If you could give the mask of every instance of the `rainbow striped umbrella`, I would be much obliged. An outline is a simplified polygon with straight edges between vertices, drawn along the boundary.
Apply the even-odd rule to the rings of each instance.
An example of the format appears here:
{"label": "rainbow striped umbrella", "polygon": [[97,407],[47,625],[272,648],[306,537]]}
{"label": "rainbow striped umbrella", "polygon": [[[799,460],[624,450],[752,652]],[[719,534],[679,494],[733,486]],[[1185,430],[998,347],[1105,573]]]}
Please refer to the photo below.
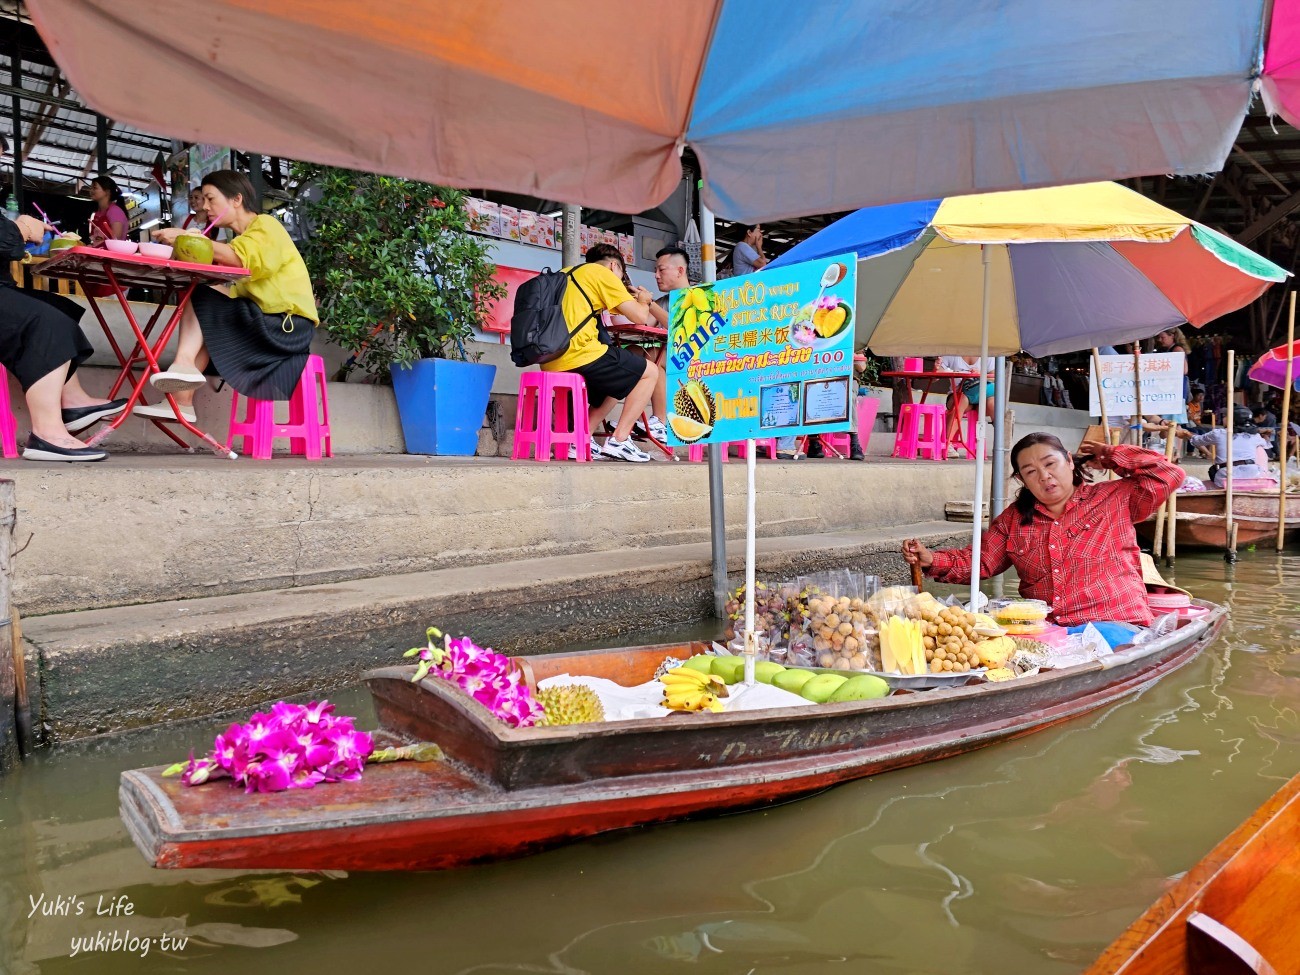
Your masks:
{"label": "rainbow striped umbrella", "polygon": [[[861,210],[831,225],[772,262],[778,266],[849,252],[858,253],[856,325],[858,340],[879,354],[1012,354],[1023,349],[1038,356],[1139,339],[1185,322],[1200,325],[1249,303],[1289,273],[1228,238],[1113,182],[979,195]],[[983,423],[977,425],[975,512],[983,505]],[[972,602],[978,593],[982,521],[976,518],[973,527]],[[981,382],[977,416],[985,415],[986,385]]]}
{"label": "rainbow striped umbrella", "polygon": [[[1199,326],[1249,303],[1289,273],[1227,237],[1113,182],[967,196],[861,210],[831,225],[772,262],[778,266],[854,251],[858,254],[857,341],[879,354],[975,354],[987,339],[986,354],[1005,355],[1024,350],[1036,356],[1133,341],[1187,322]],[[982,266],[988,260],[987,289]]]}
{"label": "rainbow striped umbrella", "polygon": [[751,222],[927,197],[1163,173],[1202,173],[1220,169],[1244,120],[1259,66],[1266,0],[970,0],[791,2],[787,0],[526,0],[482,2],[471,0],[168,0],[28,0],[25,8],[76,92],[111,119],[182,139],[467,187],[487,187],[632,214],[661,205],[681,182],[680,150],[689,144],[701,164],[705,202],[724,217]]}

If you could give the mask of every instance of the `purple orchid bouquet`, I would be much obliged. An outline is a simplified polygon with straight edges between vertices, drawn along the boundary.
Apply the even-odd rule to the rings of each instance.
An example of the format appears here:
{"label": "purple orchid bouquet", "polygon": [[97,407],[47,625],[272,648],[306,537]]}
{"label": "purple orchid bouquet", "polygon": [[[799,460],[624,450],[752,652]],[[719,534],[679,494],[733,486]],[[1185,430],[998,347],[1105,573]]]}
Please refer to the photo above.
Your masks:
{"label": "purple orchid bouquet", "polygon": [[[509,657],[477,645],[468,637],[453,639],[444,635],[437,628],[431,627],[426,631],[427,646],[410,649],[404,656],[418,658],[419,663],[411,681],[418,681],[430,674],[449,680],[487,709],[499,720],[512,727],[529,727],[544,715],[543,707],[534,699],[520,672]],[[442,638],[442,645],[435,643]]]}
{"label": "purple orchid bouquet", "polygon": [[323,701],[302,705],[277,701],[269,714],[255,713],[245,724],[235,723],[215,738],[213,749],[207,756],[196,759],[192,752],[188,761],[171,766],[163,775],[180,775],[185,785],[198,785],[215,778],[230,777],[248,793],[280,791],[291,788],[311,788],[321,782],[356,781],[375,750],[370,734],[354,730],[352,717],[333,715],[333,705]]}

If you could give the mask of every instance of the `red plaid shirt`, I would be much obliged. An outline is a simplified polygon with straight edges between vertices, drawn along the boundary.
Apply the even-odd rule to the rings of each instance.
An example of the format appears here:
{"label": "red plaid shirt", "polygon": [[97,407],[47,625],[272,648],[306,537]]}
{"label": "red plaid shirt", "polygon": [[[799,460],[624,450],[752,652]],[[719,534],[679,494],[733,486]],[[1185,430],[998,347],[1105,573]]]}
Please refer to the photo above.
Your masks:
{"label": "red plaid shirt", "polygon": [[[1185,472],[1158,453],[1133,446],[1113,446],[1108,454],[1121,479],[1078,486],[1060,517],[1054,520],[1043,506],[1037,503],[1027,525],[1013,505],[993,520],[982,540],[981,578],[987,578],[1015,567],[1020,579],[1020,595],[1045,601],[1052,607],[1051,619],[1064,627],[1106,620],[1146,625],[1153,619],[1143,582],[1134,523],[1149,517],[1183,481]],[[938,581],[957,584],[969,583],[972,563],[971,548],[937,551],[927,573]]]}

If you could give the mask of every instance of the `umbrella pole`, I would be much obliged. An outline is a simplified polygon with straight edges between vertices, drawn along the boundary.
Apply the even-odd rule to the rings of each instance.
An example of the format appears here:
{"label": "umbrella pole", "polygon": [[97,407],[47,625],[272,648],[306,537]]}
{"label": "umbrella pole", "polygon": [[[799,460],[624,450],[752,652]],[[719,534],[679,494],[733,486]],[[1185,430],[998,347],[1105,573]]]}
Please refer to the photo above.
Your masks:
{"label": "umbrella pole", "polygon": [[1296,294],[1293,290],[1290,295],[1287,341],[1287,358],[1281,415],[1276,434],[1279,440],[1278,453],[1280,463],[1279,480],[1279,510],[1276,543],[1276,550],[1281,552],[1284,546],[1285,524],[1286,519],[1287,453],[1289,430],[1290,403],[1293,383],[1295,315],[1296,309]]}
{"label": "umbrella pole", "polygon": [[1225,421],[1226,444],[1225,471],[1225,533],[1226,549],[1224,555],[1226,561],[1235,562],[1237,558],[1235,540],[1235,526],[1233,516],[1233,450],[1235,395],[1235,352],[1230,348],[1227,352],[1227,405]]}
{"label": "umbrella pole", "polygon": [[984,490],[984,432],[987,395],[987,381],[985,371],[985,361],[988,356],[990,305],[991,298],[990,289],[991,269],[989,245],[981,245],[981,254],[983,269],[983,292],[981,334],[981,348],[979,364],[979,393],[975,443],[976,455],[976,478],[973,509],[973,532],[970,598],[972,611],[978,610],[983,520],[982,513]]}
{"label": "umbrella pole", "polygon": [[756,656],[755,619],[755,572],[756,542],[755,538],[756,520],[755,506],[756,498],[756,443],[754,439],[746,439],[747,495],[746,504],[745,575],[746,596],[745,600],[744,665],[744,683],[748,686],[754,685]]}
{"label": "umbrella pole", "polygon": [[[1162,546],[1167,552],[1166,535],[1167,524],[1171,530],[1173,525],[1168,522],[1168,506],[1167,502],[1157,508],[1156,516],[1152,555],[1154,560],[1159,560],[1162,555]],[[1174,450],[1174,437],[1172,433],[1172,428],[1166,428],[1165,433],[1165,456],[1167,462],[1172,463]]]}
{"label": "umbrella pole", "polygon": [[[715,444],[709,447],[707,461],[710,504],[710,535],[715,614],[720,620],[724,618],[728,593],[724,483],[722,456],[728,446]],[[716,262],[714,255],[716,232],[714,214],[702,201],[700,205],[701,243],[701,257],[703,265],[702,284],[716,283]]]}
{"label": "umbrella pole", "polygon": [[[1003,355],[995,358],[993,438],[992,443],[990,521],[999,515],[1006,505],[1006,463],[1009,449],[1006,442],[1007,384],[1007,360]],[[994,594],[997,598],[1004,594],[1004,573],[993,577]]]}

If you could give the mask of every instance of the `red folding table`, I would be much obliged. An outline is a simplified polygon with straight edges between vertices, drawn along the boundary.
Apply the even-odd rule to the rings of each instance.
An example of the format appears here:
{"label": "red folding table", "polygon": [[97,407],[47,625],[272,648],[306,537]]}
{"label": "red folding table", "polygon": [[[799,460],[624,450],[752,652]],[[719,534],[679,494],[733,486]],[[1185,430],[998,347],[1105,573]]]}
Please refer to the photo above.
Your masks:
{"label": "red folding table", "polygon": [[[95,446],[114,432],[130,415],[137,402],[144,402],[143,391],[150,375],[162,371],[157,358],[170,341],[196,286],[229,283],[249,274],[248,269],[189,263],[146,257],[138,254],[126,255],[86,246],[77,246],[59,251],[34,269],[34,273],[47,277],[74,280],[83,286],[108,285],[116,297],[135,336],[136,344],[129,357],[123,354],[96,299],[87,291],[87,299],[122,368],[108,395],[112,400],[129,378],[133,389],[125,408],[112,423],[86,442]],[[157,305],[144,328],[140,327],[126,294],[129,287],[150,288],[160,293]],[[164,394],[178,423],[209,446],[218,455],[235,459],[237,455],[184,417],[171,394]],[[171,296],[177,303],[152,346],[149,338]],[[181,446],[189,449],[189,444],[166,425],[171,421],[153,419],[155,425]],[[134,372],[138,362],[143,373],[137,381]]]}
{"label": "red folding table", "polygon": [[[638,325],[619,316],[620,321],[609,319],[606,326],[611,336],[620,347],[627,349],[639,348],[647,352],[666,345],[667,329],[656,325]],[[676,460],[676,455],[672,448],[654,438],[649,429],[649,409],[642,413],[641,420],[647,440],[662,451],[669,459]]]}

